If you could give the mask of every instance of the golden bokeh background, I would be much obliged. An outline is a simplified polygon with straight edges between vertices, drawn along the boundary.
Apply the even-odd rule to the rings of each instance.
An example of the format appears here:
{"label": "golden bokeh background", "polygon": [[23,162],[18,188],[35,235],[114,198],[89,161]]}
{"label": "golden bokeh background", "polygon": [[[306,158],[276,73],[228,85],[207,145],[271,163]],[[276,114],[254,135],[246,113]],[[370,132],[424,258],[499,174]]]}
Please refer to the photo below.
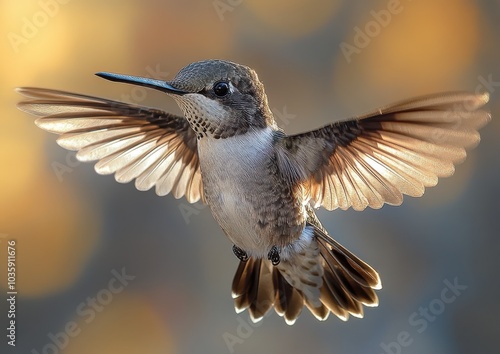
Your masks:
{"label": "golden bokeh background", "polygon": [[[499,180],[500,88],[500,5],[498,1],[448,0],[395,1],[215,0],[154,1],[4,0],[0,1],[1,57],[0,182],[0,293],[6,294],[7,240],[17,241],[17,347],[9,347],[3,335],[0,353],[253,353],[257,352],[380,353],[404,331],[409,332],[413,343],[403,348],[404,353],[494,353],[497,345],[500,287],[495,280],[497,276]],[[294,133],[364,112],[406,97],[444,90],[480,90],[492,93],[488,107],[494,119],[482,132],[482,141],[452,178],[446,179],[419,199],[407,198],[402,207],[361,212],[318,212],[323,224],[337,239],[379,270],[384,285],[377,310],[367,309],[364,320],[316,322],[306,311],[291,329],[273,313],[259,327],[249,327],[247,313],[234,314],[229,286],[237,263],[230,245],[206,208],[189,206],[186,201],[135,191],[133,184],[119,185],[111,176],[97,176],[91,165],[77,162],[73,153],[56,146],[55,136],[42,131],[33,124],[33,118],[15,109],[20,97],[13,91],[16,86],[40,86],[101,96],[180,112],[173,102],[160,93],[102,81],[93,73],[107,71],[169,79],[186,63],[209,58],[229,59],[255,68],[266,87],[272,109],[287,132]],[[440,296],[445,279],[456,279],[468,288],[420,333],[408,318]],[[117,293],[108,292],[113,272],[124,270],[135,277]],[[90,310],[92,297],[102,307],[88,324],[77,308]],[[64,343],[62,332],[73,321],[82,331]],[[1,324],[7,324],[6,300],[0,304]],[[51,337],[62,339],[59,346]],[[228,345],[227,338],[239,339]]]}

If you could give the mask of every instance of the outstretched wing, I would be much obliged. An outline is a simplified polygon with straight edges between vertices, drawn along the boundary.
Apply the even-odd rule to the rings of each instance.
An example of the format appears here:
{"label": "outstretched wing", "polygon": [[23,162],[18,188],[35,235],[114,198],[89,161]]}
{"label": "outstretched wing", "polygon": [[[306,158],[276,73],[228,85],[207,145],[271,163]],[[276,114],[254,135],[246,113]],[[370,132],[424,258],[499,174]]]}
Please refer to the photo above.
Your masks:
{"label": "outstretched wing", "polygon": [[467,155],[465,149],[475,146],[480,140],[477,130],[491,120],[490,113],[478,109],[488,102],[488,93],[478,94],[453,92],[432,95],[409,100],[383,108],[357,118],[328,125],[316,130],[292,136],[285,136],[277,141],[279,147],[277,156],[281,171],[293,183],[301,183],[314,207],[322,206],[329,210],[336,208],[362,210],[367,207],[380,208],[385,203],[397,205],[402,203],[403,195],[422,196],[425,188],[436,185],[439,177],[451,176],[454,172],[454,165],[463,161]]}
{"label": "outstretched wing", "polygon": [[127,183],[136,178],[135,184],[138,190],[148,190],[155,185],[157,195],[165,195],[171,192],[176,199],[185,195],[189,202],[195,202],[203,198],[203,192],[197,146],[196,135],[184,118],[158,110],[133,105],[105,99],[54,90],[35,88],[18,88],[17,91],[28,98],[17,105],[21,110],[40,117],[35,122],[41,129],[61,135],[57,140],[59,145],[67,149],[77,151],[76,158],[81,161],[92,161],[99,160],[95,166],[96,172],[100,174],[115,174],[115,179],[121,183]]}

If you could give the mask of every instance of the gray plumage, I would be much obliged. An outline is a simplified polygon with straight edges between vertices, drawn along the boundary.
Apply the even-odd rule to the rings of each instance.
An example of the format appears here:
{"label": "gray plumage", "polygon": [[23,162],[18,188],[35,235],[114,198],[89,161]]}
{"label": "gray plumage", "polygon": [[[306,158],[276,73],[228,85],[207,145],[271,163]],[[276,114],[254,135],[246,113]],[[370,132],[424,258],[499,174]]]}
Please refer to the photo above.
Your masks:
{"label": "gray plumage", "polygon": [[241,259],[232,284],[232,294],[237,312],[248,309],[253,320],[258,321],[272,308],[290,324],[294,323],[305,305],[318,320],[325,320],[331,312],[345,321],[350,315],[363,317],[363,306],[375,306],[379,303],[375,291],[382,286],[377,272],[330,237],[317,218],[313,209],[318,207],[362,210],[367,207],[380,208],[384,203],[400,205],[404,195],[421,196],[426,187],[434,186],[439,178],[453,175],[454,165],[465,160],[466,150],[479,142],[478,130],[490,120],[490,114],[480,109],[488,100],[488,95],[456,92],[431,95],[388,106],[362,116],[331,124],[305,133],[289,136],[278,127],[269,108],[263,86],[253,69],[223,60],[208,60],[188,65],[170,82],[104,73],[97,75],[115,81],[133,83],[161,90],[174,98],[183,112],[183,117],[158,110],[89,96],[38,88],[21,88],[17,91],[27,97],[18,107],[39,117],[35,123],[43,129],[60,135],[57,141],[62,147],[76,151],[80,161],[98,161],[94,167],[99,174],[115,174],[116,181],[124,183],[134,180],[139,191],[155,187],[158,195],[171,193],[177,198],[185,196],[189,202],[204,201],[210,206],[213,215],[235,247],[235,254]]}

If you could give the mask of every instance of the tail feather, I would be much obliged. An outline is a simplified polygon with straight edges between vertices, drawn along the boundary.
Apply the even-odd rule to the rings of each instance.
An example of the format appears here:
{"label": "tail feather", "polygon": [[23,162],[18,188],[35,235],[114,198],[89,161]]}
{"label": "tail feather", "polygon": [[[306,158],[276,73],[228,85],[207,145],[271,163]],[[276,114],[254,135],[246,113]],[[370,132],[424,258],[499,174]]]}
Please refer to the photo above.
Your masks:
{"label": "tail feather", "polygon": [[272,265],[261,260],[259,268],[260,268],[259,277],[259,285],[254,299],[250,306],[249,310],[252,318],[254,321],[258,321],[263,318],[266,313],[272,308],[275,300],[275,296],[276,292],[273,282],[273,272]]}
{"label": "tail feather", "polygon": [[261,261],[251,258],[246,262],[240,262],[237,272],[233,281],[233,290],[232,295],[235,300],[235,309],[238,314],[248,308],[254,299],[255,290],[260,286],[258,277],[256,275]]}
{"label": "tail feather", "polygon": [[373,307],[378,305],[378,300],[377,296],[372,288],[359,286],[359,284],[351,278],[345,273],[341,271],[337,271],[333,277],[340,283],[340,287],[347,293],[347,296],[349,296],[366,306]]}
{"label": "tail feather", "polygon": [[336,301],[338,305],[349,313],[357,317],[362,314],[362,308],[358,302],[343,288],[337,277],[335,273],[326,270],[323,280],[324,279],[323,287],[327,289],[332,295]]}
{"label": "tail feather", "polygon": [[[334,279],[330,282],[326,281],[332,286],[338,282],[340,288],[347,293],[347,296],[351,297],[364,305],[373,307],[378,305],[378,298],[373,289],[378,289],[381,287],[380,280],[373,286],[362,284],[358,281],[359,276],[355,279],[350,272],[346,272],[344,268],[338,266],[339,263],[338,258],[334,258],[333,253],[330,247],[320,240],[319,245],[322,250],[321,254],[324,260],[326,269],[325,272],[328,273],[328,277],[324,277],[324,280]],[[370,268],[371,271],[368,277],[373,278],[375,274],[371,274],[374,270]],[[336,243],[333,239],[332,241]]]}
{"label": "tail feather", "polygon": [[344,321],[347,321],[349,317],[349,312],[341,306],[337,300],[327,286],[323,286],[320,290],[322,303],[334,314],[340,319]]}
{"label": "tail feather", "polygon": [[358,282],[361,286],[376,289],[381,289],[381,282],[378,273],[366,263],[357,257],[320,229],[315,229],[315,233],[319,244],[323,246],[323,250],[322,255],[325,260],[327,259],[330,253],[337,263],[344,271],[348,273],[349,277]]}
{"label": "tail feather", "polygon": [[[331,312],[344,321],[351,315],[355,317],[363,317],[364,311],[363,306],[378,306],[378,299],[374,290],[381,289],[380,279],[376,271],[334,240],[318,225],[308,224],[309,232],[308,244],[301,243],[303,248],[289,254],[291,258],[285,259],[277,266],[273,266],[270,260],[251,257],[245,262],[240,262],[233,281],[232,294],[235,301],[235,308],[238,313],[248,308],[252,320],[256,322],[262,319],[269,310],[274,307],[276,313],[284,318],[287,324],[293,324],[300,314],[305,305],[318,320],[326,320]],[[309,236],[312,229],[312,237]]]}
{"label": "tail feather", "polygon": [[[292,325],[300,314],[302,310],[304,302],[304,298],[301,292],[288,283],[284,277],[275,266],[273,269],[276,289],[277,289],[274,306],[278,315],[283,316],[287,324]],[[261,260],[264,262],[269,262],[267,261]]]}
{"label": "tail feather", "polygon": [[251,317],[254,322],[258,321],[272,308],[275,303],[276,292],[277,290],[274,284],[272,264],[269,262],[265,262],[261,259],[250,258],[245,262],[240,262],[232,284],[232,295],[235,300],[235,309],[238,314],[248,308]]}
{"label": "tail feather", "polygon": [[240,262],[233,279],[232,286],[232,297],[235,299],[240,297],[247,293],[250,286],[251,286],[251,282],[247,281],[248,278],[250,278],[248,274],[249,272],[253,272],[254,268],[252,264],[255,260],[251,258],[246,262]]}
{"label": "tail feather", "polygon": [[329,308],[323,303],[318,307],[315,307],[313,303],[307,298],[305,298],[305,304],[306,306],[309,310],[317,319],[321,321],[325,321],[328,317],[330,312]]}

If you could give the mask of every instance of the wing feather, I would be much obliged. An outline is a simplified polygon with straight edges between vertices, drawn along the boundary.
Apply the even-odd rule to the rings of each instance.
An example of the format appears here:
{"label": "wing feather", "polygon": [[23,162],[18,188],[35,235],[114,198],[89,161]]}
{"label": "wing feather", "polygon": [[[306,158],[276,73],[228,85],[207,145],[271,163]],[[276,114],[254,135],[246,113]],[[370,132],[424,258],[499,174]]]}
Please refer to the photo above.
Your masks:
{"label": "wing feather", "polygon": [[476,94],[451,92],[420,97],[389,106],[353,119],[331,124],[312,131],[291,136],[281,136],[277,141],[277,159],[281,170],[287,179],[302,184],[314,207],[322,206],[330,210],[337,208],[362,210],[367,207],[380,208],[385,203],[396,205],[402,204],[403,195],[422,196],[425,188],[436,185],[439,177],[446,177],[454,174],[455,166],[466,158],[466,150],[478,144],[480,139],[478,130],[491,120],[490,113],[480,109],[488,100],[488,94]]}
{"label": "wing feather", "polygon": [[185,119],[162,111],[104,99],[61,91],[36,88],[20,88],[16,90],[27,98],[17,106],[22,110],[39,117],[35,122],[42,129],[60,135],[57,141],[59,145],[69,150],[78,151],[76,156],[79,161],[98,161],[94,167],[98,174],[115,174],[115,179],[122,184],[136,179],[136,187],[140,190],[147,190],[155,186],[157,194],[164,195],[172,192],[175,198],[185,196],[189,202],[195,202],[203,198],[203,190],[197,150],[196,136]]}

